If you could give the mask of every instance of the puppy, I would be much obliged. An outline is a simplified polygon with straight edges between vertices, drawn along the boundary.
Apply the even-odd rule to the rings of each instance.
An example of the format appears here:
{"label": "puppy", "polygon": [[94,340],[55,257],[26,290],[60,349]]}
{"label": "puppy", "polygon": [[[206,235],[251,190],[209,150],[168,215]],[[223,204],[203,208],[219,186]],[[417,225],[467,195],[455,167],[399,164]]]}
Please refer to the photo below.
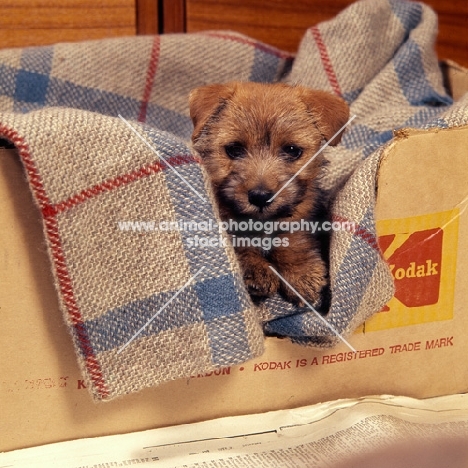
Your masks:
{"label": "puppy", "polygon": [[[320,209],[321,194],[316,181],[324,159],[321,155],[313,158],[324,140],[328,140],[348,121],[349,109],[342,99],[326,92],[282,84],[269,84],[232,82],[227,84],[213,84],[194,89],[189,98],[190,113],[194,127],[192,142],[208,173],[219,207],[221,219],[226,222],[232,220],[249,222],[260,221],[276,227],[275,232],[241,231],[230,230],[233,237],[268,238],[272,248],[264,248],[266,244],[234,245],[241,266],[248,291],[254,299],[262,299],[278,292],[287,300],[297,304],[303,304],[294,291],[268,267],[272,266],[307,302],[316,303],[327,286],[328,271],[318,238],[305,229],[290,233],[281,223],[313,219]],[[336,145],[342,136],[336,136],[329,144]]]}

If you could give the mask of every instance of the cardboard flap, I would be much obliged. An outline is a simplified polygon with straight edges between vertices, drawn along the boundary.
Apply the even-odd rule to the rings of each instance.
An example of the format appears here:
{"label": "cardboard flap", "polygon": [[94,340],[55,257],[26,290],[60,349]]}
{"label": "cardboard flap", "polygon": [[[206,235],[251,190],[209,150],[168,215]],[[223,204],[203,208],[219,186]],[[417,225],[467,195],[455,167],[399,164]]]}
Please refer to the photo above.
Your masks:
{"label": "cardboard flap", "polygon": [[394,140],[383,156],[379,170],[376,215],[378,219],[388,219],[419,215],[450,209],[456,206],[466,207],[468,192],[468,126],[447,129],[433,129],[429,130],[403,129],[396,132]]}

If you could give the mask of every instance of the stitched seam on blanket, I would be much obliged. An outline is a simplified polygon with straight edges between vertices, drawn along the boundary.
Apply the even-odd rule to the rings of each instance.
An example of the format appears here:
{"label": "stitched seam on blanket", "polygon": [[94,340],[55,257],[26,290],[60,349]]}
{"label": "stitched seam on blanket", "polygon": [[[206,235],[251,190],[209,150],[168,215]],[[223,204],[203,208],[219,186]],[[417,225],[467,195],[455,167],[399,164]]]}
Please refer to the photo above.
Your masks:
{"label": "stitched seam on blanket", "polygon": [[342,94],[338,81],[337,77],[334,70],[327,48],[323,40],[318,26],[313,26],[310,30],[317,46],[323,66],[330,84],[333,90],[337,95],[341,96]]}
{"label": "stitched seam on blanket", "polygon": [[[159,172],[166,169],[166,164],[158,162],[144,166],[131,172],[106,180],[102,183],[83,190],[79,193],[72,196],[65,200],[55,204],[49,203],[43,206],[42,213],[45,219],[63,212],[103,193],[108,192]],[[189,163],[198,163],[191,155],[181,155],[168,158],[167,160],[171,166],[178,166]]]}
{"label": "stitched seam on blanket", "polygon": [[214,32],[200,32],[199,35],[222,39],[240,43],[241,44],[252,46],[257,49],[267,53],[278,57],[284,59],[293,58],[295,54],[288,53],[262,43],[250,39],[246,37],[239,37],[232,35]]}
{"label": "stitched seam on blanket", "polygon": [[[55,216],[50,216],[45,219],[46,232],[49,240],[58,280],[61,293],[70,318],[85,356],[86,366],[93,382],[96,388],[99,392],[102,398],[108,397],[109,391],[105,383],[101,368],[92,348],[91,344],[83,326],[82,316],[75,299],[74,293],[65,259],[58,229],[57,220]],[[7,127],[0,126],[0,134],[5,136],[14,143],[25,168],[28,173],[31,185],[43,211],[45,207],[50,206],[50,202],[45,190],[40,176],[36,166],[31,158],[29,147],[19,135],[13,130]]]}
{"label": "stitched seam on blanket", "polygon": [[344,217],[337,215],[332,215],[332,221],[337,221],[343,226],[349,225],[354,227],[351,229],[345,229],[351,234],[360,238],[364,241],[371,247],[380,253],[380,249],[376,238],[373,233],[355,223]]}
{"label": "stitched seam on blanket", "polygon": [[143,98],[141,105],[139,114],[138,121],[145,122],[146,118],[148,104],[151,94],[153,87],[154,81],[158,66],[160,53],[160,36],[155,36],[153,43],[147,75]]}

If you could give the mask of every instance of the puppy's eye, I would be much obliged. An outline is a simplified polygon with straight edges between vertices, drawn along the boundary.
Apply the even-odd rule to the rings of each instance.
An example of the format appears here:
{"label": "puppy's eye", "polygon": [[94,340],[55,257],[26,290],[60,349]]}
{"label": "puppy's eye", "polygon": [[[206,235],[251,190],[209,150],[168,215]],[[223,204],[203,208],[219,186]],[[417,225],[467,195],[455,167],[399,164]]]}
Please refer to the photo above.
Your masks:
{"label": "puppy's eye", "polygon": [[282,146],[282,152],[287,156],[288,160],[295,160],[299,158],[302,154],[303,152],[302,148],[299,147],[295,145],[289,144]]}
{"label": "puppy's eye", "polygon": [[230,159],[239,159],[244,157],[247,153],[245,146],[238,142],[234,142],[225,146],[224,149],[227,155]]}

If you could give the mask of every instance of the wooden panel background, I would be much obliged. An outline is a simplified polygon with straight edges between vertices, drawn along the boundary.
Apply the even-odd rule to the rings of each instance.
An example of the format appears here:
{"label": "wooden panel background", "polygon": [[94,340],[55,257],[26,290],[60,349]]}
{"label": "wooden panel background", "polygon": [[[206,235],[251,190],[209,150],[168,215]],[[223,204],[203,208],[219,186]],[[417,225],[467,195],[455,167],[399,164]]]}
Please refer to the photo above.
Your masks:
{"label": "wooden panel background", "polygon": [[[256,38],[270,44],[292,52],[296,51],[300,40],[307,28],[317,23],[331,18],[353,2],[353,0],[294,0],[290,1],[282,0],[186,0],[186,32],[192,32],[210,29],[232,29]],[[439,15],[439,37],[437,45],[437,52],[440,58],[454,60],[463,65],[468,66],[468,2],[464,0],[427,0],[426,3],[432,6]]]}
{"label": "wooden panel background", "polygon": [[[210,29],[230,29],[238,31],[294,53],[306,29],[314,24],[332,18],[354,0],[140,0],[0,0],[0,48],[46,44],[65,41],[73,41],[139,34],[150,34],[180,32],[192,32]],[[437,51],[440,58],[450,59],[468,67],[468,2],[464,0],[425,0],[438,12],[440,25]]]}
{"label": "wooden panel background", "polygon": [[448,1],[438,0],[426,0],[426,3],[432,6],[438,14],[439,18],[439,33],[438,37],[437,50],[439,57],[444,58],[451,59],[468,68],[468,2],[465,0],[452,0]]}
{"label": "wooden panel background", "polygon": [[29,46],[34,45],[50,44],[58,42],[85,40],[136,34],[136,23],[135,0],[8,0],[0,0],[0,48]]}
{"label": "wooden panel background", "polygon": [[159,4],[158,0],[136,0],[135,7],[136,11],[137,27],[137,33],[143,35],[154,34],[158,34],[160,31],[160,19]]}
{"label": "wooden panel background", "polygon": [[177,33],[186,31],[186,9],[185,0],[160,0],[162,21],[161,24],[161,32],[168,33]]}

